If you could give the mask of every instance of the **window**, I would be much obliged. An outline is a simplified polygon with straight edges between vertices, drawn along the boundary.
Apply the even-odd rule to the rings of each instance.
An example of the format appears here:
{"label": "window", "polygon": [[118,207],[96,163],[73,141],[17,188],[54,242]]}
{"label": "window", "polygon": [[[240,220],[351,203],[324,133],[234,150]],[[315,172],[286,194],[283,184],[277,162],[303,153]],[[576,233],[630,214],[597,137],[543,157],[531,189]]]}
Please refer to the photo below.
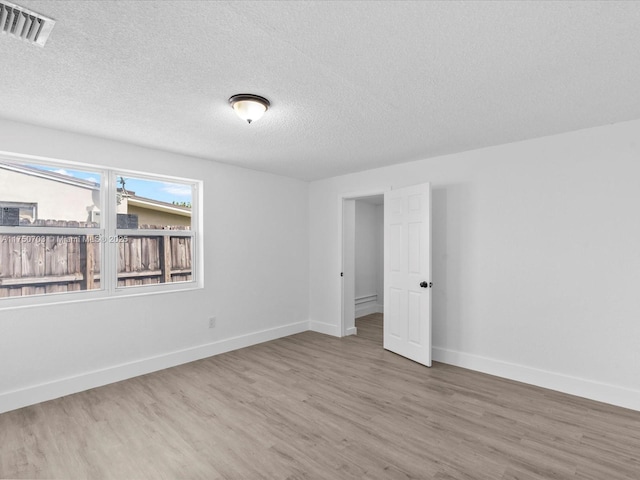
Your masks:
{"label": "window", "polygon": [[118,261],[118,286],[123,287],[152,284],[191,281],[193,277],[192,273],[193,244],[192,217],[193,185],[129,176],[122,172],[116,173],[117,193],[115,198],[117,215]]}
{"label": "window", "polygon": [[28,162],[0,155],[0,308],[11,302],[22,302],[18,297],[47,296],[56,293],[69,293],[99,296],[193,288],[198,285],[196,273],[197,203],[199,182],[119,170],[99,169],[85,165]]}

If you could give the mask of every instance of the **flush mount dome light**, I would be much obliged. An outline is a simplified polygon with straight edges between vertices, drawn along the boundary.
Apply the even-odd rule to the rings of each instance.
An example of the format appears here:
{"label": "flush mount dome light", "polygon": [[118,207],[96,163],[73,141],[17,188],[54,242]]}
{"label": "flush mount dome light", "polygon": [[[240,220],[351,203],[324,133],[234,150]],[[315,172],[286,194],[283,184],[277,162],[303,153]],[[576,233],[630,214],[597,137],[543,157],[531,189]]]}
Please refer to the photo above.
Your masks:
{"label": "flush mount dome light", "polygon": [[238,116],[249,123],[259,119],[266,111],[270,105],[270,102],[265,98],[251,94],[238,94],[230,97],[229,102],[232,107]]}

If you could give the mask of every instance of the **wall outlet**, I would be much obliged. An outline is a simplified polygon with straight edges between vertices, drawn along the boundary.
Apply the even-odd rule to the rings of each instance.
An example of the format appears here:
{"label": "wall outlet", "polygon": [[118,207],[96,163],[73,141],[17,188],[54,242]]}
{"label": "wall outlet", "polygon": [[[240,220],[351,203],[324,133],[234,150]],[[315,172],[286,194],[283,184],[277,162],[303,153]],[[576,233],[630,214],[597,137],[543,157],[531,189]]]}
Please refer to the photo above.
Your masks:
{"label": "wall outlet", "polygon": [[209,327],[210,329],[215,327],[216,325],[216,317],[210,317],[209,320]]}

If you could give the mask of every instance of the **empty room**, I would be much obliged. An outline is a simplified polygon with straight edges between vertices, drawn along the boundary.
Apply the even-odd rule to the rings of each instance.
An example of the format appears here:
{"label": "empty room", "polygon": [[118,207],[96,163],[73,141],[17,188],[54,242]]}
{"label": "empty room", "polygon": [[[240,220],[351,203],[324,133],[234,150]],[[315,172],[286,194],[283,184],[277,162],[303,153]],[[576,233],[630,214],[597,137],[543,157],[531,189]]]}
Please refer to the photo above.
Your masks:
{"label": "empty room", "polygon": [[388,1],[0,0],[0,479],[201,479],[638,480],[640,476],[640,12],[640,1]]}

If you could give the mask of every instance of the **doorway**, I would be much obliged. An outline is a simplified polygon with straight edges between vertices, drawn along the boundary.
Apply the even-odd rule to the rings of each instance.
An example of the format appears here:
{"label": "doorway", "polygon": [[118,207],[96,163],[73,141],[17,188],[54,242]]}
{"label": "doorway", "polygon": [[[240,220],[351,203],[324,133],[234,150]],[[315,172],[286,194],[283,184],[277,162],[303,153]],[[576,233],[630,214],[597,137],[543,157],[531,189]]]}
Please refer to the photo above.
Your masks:
{"label": "doorway", "polygon": [[[381,192],[340,197],[340,210],[342,246],[342,297],[341,336],[358,334],[355,319],[371,312],[363,312],[365,303],[380,299],[380,309],[385,312],[382,319],[383,348],[429,367],[432,361],[431,332],[432,328],[431,311],[431,289],[433,285],[431,277],[431,186],[428,182]],[[359,276],[356,266],[356,254],[360,253],[363,237],[357,238],[356,232],[360,217],[356,213],[357,207],[369,203],[382,204],[383,234],[380,248],[383,252],[383,267],[375,277],[383,286],[381,291],[370,294],[360,288],[356,293],[356,280]],[[369,268],[369,276],[360,274],[360,278],[373,279]]]}
{"label": "doorway", "polygon": [[384,201],[384,191],[341,197],[342,230],[342,336],[355,335],[373,341],[383,347],[382,336],[384,293],[384,270],[383,266],[384,250],[384,223],[383,219]]}

